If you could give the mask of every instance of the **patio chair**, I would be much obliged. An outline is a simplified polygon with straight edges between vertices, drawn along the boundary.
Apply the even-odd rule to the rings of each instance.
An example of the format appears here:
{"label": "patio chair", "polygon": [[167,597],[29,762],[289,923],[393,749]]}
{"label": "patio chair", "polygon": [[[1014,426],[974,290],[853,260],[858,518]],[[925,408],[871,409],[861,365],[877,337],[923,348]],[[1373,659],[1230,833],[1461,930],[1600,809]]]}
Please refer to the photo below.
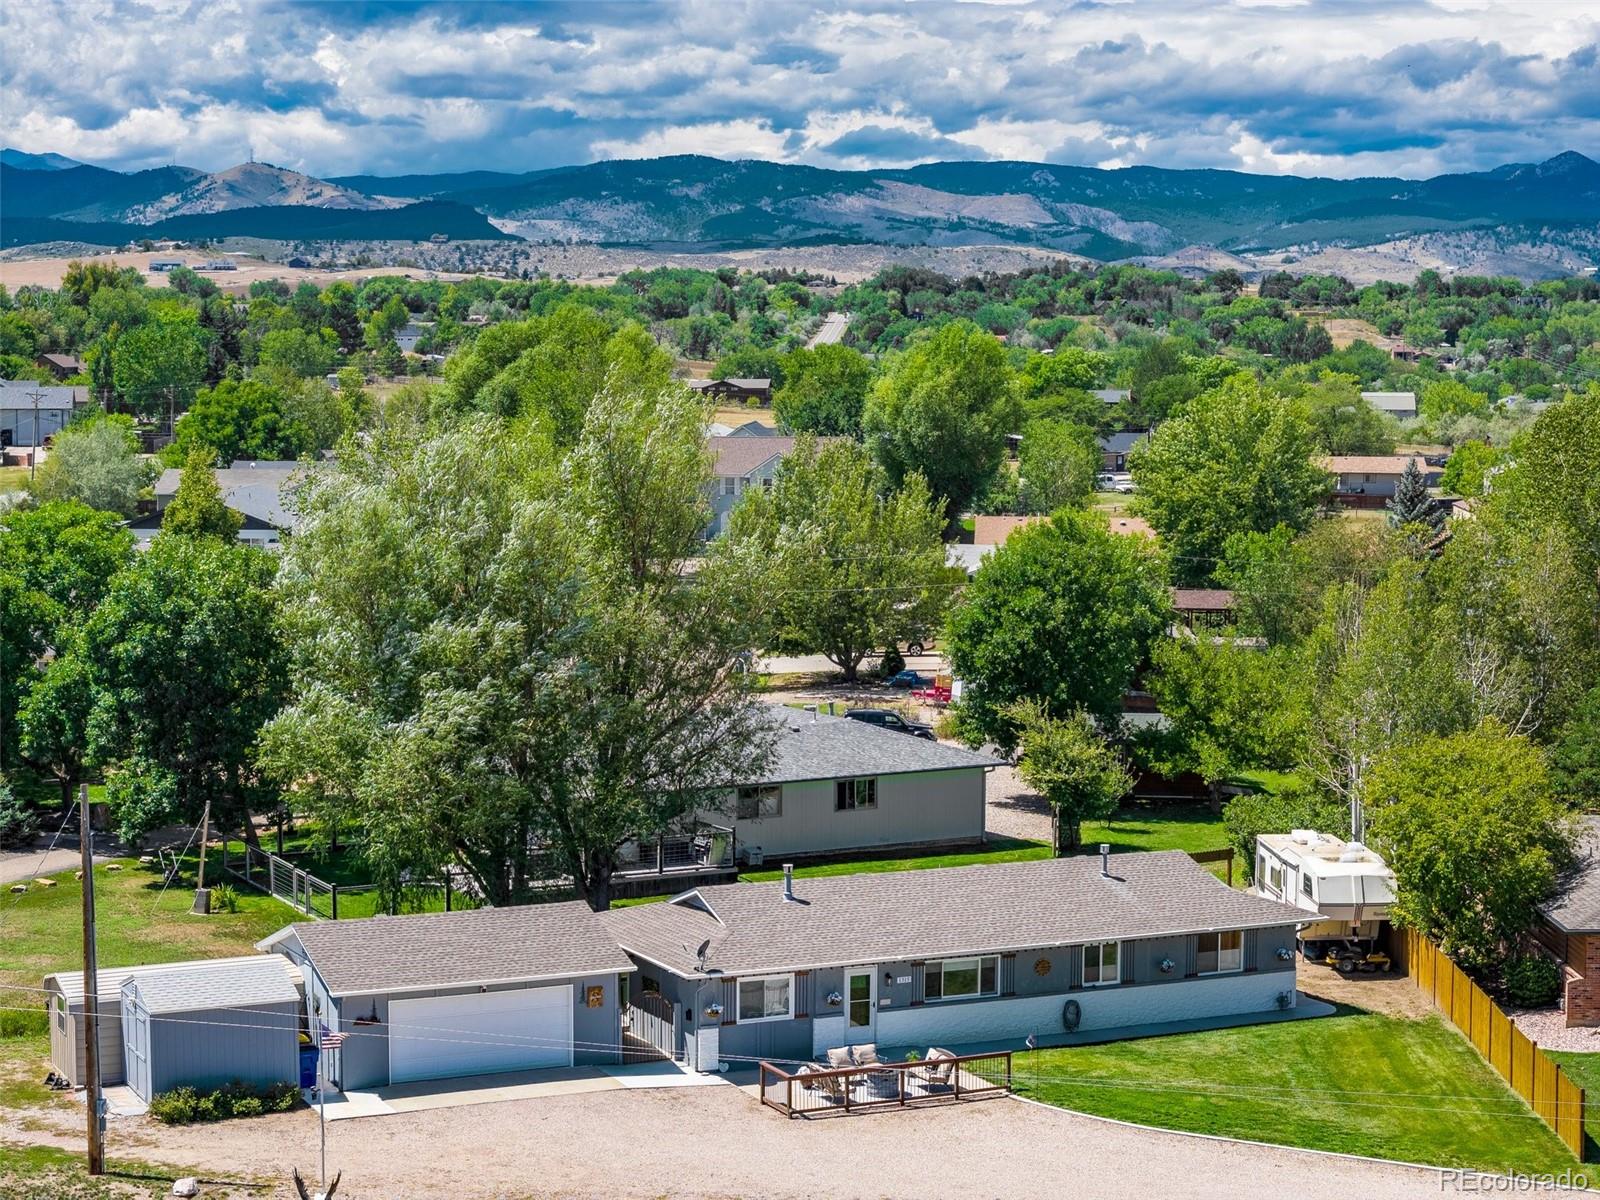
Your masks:
{"label": "patio chair", "polygon": [[845,1096],[846,1078],[829,1073],[835,1069],[830,1061],[830,1065],[812,1064],[802,1065],[796,1072],[797,1077],[806,1076],[801,1087],[814,1089],[821,1098],[830,1104],[842,1103]]}
{"label": "patio chair", "polygon": [[948,1050],[930,1046],[924,1060],[924,1065],[915,1072],[916,1076],[928,1092],[941,1091],[951,1087],[953,1073],[957,1066],[955,1055]]}

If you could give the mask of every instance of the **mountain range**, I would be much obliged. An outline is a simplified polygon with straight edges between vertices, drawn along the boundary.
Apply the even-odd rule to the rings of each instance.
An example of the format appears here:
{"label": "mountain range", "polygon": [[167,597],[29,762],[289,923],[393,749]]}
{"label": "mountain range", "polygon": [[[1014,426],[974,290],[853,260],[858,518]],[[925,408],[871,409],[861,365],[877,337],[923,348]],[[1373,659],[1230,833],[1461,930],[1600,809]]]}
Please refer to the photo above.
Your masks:
{"label": "mountain range", "polygon": [[97,240],[125,227],[164,231],[203,227],[219,236],[244,235],[301,240],[422,240],[432,235],[628,245],[667,250],[724,250],[843,243],[954,246],[1000,242],[1048,248],[1104,260],[1171,255],[1192,246],[1255,255],[1302,247],[1362,247],[1425,235],[1479,233],[1503,242],[1566,247],[1591,262],[1600,250],[1600,164],[1572,150],[1541,162],[1419,180],[1372,178],[1344,180],[1146,167],[1107,169],[1007,161],[935,163],[903,169],[857,171],[691,156],[609,161],[516,174],[492,171],[319,179],[268,164],[247,163],[214,174],[177,166],[127,173],[9,150],[0,151],[0,193],[5,197],[2,239],[8,247],[48,232],[53,240]]}

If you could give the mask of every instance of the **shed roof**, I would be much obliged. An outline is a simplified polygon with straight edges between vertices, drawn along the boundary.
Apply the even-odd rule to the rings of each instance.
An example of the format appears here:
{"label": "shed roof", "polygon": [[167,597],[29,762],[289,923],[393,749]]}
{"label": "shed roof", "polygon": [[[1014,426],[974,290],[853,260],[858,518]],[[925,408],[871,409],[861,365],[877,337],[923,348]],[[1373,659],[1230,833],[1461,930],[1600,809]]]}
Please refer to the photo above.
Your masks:
{"label": "shed roof", "polygon": [[1558,928],[1569,933],[1587,933],[1600,932],[1600,816],[1586,815],[1581,818],[1582,832],[1576,861],[1563,880],[1561,888],[1556,897],[1540,906],[1540,911]]}
{"label": "shed roof", "polygon": [[1228,887],[1181,851],[1112,854],[1106,876],[1096,855],[1015,863],[800,879],[795,884],[796,901],[784,901],[782,883],[710,885],[659,904],[612,910],[600,915],[620,943],[639,956],[687,977],[702,974],[692,948],[709,939],[706,970],[732,975],[1009,951],[1094,941],[1298,924],[1307,918],[1300,910]]}
{"label": "shed roof", "polygon": [[1362,391],[1360,397],[1374,407],[1386,412],[1406,412],[1415,413],[1417,406],[1417,399],[1414,392],[1406,391]]}
{"label": "shed roof", "polygon": [[1098,446],[1103,453],[1126,454],[1141,441],[1150,437],[1147,430],[1124,430],[1114,432],[1097,438]]}
{"label": "shed roof", "polygon": [[1002,765],[996,758],[874,726],[860,721],[774,705],[770,709],[778,731],[772,764],[760,778],[738,781],[747,784],[792,782],[980,768]]}
{"label": "shed roof", "polygon": [[142,1006],[152,1014],[184,1012],[274,1004],[299,1004],[301,994],[290,981],[280,960],[274,962],[275,956],[261,956],[214,962],[209,969],[179,969],[153,972],[132,977],[126,982],[137,990]]}
{"label": "shed roof", "polygon": [[43,385],[27,380],[13,381],[0,379],[0,409],[32,411],[35,406],[34,394],[38,394],[37,406],[41,411],[69,410],[87,401],[87,388],[57,385]]}
{"label": "shed roof", "polygon": [[1233,609],[1235,602],[1234,592],[1225,589],[1189,588],[1171,588],[1170,593],[1174,609],[1181,611],[1196,611],[1227,612]]}
{"label": "shed roof", "polygon": [[[207,970],[242,962],[268,961],[275,964],[291,985],[298,984],[302,977],[299,968],[281,957],[254,955],[138,965],[129,967],[101,968],[97,971],[99,993],[103,1001],[109,997],[115,997],[128,979],[185,971]],[[43,981],[46,988],[60,992],[70,1005],[82,1003],[84,995],[82,971],[62,971],[45,976]]]}
{"label": "shed roof", "polygon": [[296,924],[258,943],[258,948],[271,948],[292,931],[332,996],[346,996],[475,984],[522,982],[631,971],[633,966],[589,907],[580,901],[558,903]]}

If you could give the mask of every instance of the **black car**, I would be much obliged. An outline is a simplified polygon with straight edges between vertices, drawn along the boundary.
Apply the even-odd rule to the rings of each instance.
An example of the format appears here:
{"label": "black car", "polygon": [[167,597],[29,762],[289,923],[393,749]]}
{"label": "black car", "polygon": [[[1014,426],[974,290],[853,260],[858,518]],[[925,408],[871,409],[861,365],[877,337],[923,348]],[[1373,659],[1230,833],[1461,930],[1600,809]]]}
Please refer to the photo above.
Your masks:
{"label": "black car", "polygon": [[930,741],[936,740],[932,726],[925,723],[908,720],[892,710],[869,708],[859,708],[846,711],[845,718],[897,732],[901,732]]}

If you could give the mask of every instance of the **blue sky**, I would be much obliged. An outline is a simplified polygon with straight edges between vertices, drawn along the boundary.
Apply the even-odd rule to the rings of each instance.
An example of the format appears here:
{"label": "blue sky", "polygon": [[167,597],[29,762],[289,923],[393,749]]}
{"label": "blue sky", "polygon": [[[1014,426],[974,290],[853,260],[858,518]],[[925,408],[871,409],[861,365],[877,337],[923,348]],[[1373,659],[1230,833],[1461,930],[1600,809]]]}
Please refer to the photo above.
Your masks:
{"label": "blue sky", "polygon": [[30,0],[0,5],[0,110],[8,143],[126,169],[178,162],[213,170],[255,157],[320,175],[480,169],[525,170],[602,159],[692,152],[860,169],[956,158],[1006,158],[1105,166],[1221,167],[1266,173],[1423,176],[1545,158],[1565,149],[1600,154],[1600,5],[1590,0],[1131,0],[1048,4],[878,0],[816,4],[690,0],[680,3],[397,3],[378,0]]}

